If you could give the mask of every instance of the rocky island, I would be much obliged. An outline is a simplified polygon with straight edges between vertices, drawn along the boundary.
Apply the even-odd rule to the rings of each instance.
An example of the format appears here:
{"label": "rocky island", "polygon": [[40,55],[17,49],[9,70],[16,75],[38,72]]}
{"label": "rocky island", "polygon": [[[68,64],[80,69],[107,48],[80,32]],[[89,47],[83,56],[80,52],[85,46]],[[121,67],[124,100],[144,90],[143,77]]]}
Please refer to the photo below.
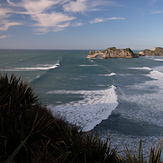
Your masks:
{"label": "rocky island", "polygon": [[163,48],[159,47],[156,47],[151,50],[147,49],[145,49],[143,50],[138,53],[140,56],[144,56],[148,55],[155,56],[163,56]]}
{"label": "rocky island", "polygon": [[100,58],[104,59],[113,58],[134,58],[138,57],[138,55],[133,53],[133,52],[130,48],[122,49],[118,49],[115,47],[110,47],[112,48],[108,48],[102,51],[90,51],[87,57],[88,58]]}

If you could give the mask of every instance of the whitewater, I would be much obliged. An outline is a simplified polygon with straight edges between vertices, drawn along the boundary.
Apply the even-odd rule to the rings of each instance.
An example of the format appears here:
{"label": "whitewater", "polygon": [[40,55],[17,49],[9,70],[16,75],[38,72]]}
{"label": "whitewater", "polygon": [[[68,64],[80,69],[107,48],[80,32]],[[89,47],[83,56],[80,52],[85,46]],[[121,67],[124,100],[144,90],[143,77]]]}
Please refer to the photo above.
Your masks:
{"label": "whitewater", "polygon": [[127,146],[137,150],[138,143],[141,137],[143,141],[144,152],[148,151],[151,145],[156,145],[163,130],[163,104],[162,100],[163,90],[163,58],[159,56],[154,57],[150,56],[130,59],[121,58],[104,60],[100,59],[88,59],[86,57],[89,52],[88,50],[0,50],[0,70],[2,73],[7,72],[9,75],[13,73],[20,77],[25,81],[29,82],[30,86],[32,86],[39,97],[41,103],[46,105],[52,112],[54,116],[58,116],[64,119],[70,124],[79,126],[80,130],[92,133],[99,133],[103,139],[110,137],[113,146],[118,147],[119,150],[123,150]]}
{"label": "whitewater", "polygon": [[84,96],[83,99],[78,101],[79,102],[73,102],[75,101],[65,104],[67,105],[62,105],[54,107],[50,107],[52,111],[53,109],[54,111],[54,115],[56,116],[63,117],[72,124],[75,124],[81,128],[84,132],[92,130],[93,128],[103,120],[108,118],[112,111],[116,108],[118,104],[117,100],[117,96],[115,92],[115,87],[111,85],[111,88],[105,90],[91,91],[83,91],[85,90],[79,91],[51,91],[47,93],[52,94],[80,94]]}

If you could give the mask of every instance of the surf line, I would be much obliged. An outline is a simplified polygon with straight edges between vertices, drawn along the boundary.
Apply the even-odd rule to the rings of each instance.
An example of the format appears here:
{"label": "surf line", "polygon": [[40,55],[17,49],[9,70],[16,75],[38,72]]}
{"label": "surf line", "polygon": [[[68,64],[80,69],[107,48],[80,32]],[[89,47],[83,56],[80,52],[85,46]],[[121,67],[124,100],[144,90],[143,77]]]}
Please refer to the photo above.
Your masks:
{"label": "surf line", "polygon": [[30,71],[43,70],[48,70],[57,68],[61,65],[58,63],[57,63],[53,65],[48,64],[42,65],[38,65],[35,67],[24,67],[12,69],[12,71]]}
{"label": "surf line", "polygon": [[78,101],[73,101],[68,103],[64,105],[53,106],[49,106],[49,109],[53,111],[54,116],[57,116],[65,118],[69,123],[74,124],[75,124],[80,127],[82,131],[89,131],[93,129],[96,125],[101,123],[101,122],[109,117],[114,109],[118,106],[118,98],[116,92],[116,87],[112,85],[112,86],[107,89],[102,90],[90,91],[86,90],[78,91],[69,91],[65,90],[53,91],[48,92],[48,94],[81,94],[83,95],[83,99]]}

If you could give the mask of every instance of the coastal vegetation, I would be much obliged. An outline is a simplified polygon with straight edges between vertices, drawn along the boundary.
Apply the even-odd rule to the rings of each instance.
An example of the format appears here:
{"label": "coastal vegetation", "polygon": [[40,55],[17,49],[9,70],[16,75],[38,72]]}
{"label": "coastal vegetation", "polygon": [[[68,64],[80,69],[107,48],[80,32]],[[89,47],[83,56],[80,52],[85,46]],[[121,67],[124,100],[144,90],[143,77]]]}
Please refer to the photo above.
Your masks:
{"label": "coastal vegetation", "polygon": [[149,154],[149,158],[145,161],[143,154],[142,139],[139,145],[137,154],[133,154],[127,146],[124,150],[124,154],[120,153],[117,148],[111,148],[109,139],[104,141],[102,141],[98,135],[92,135],[88,133],[83,133],[77,126],[68,124],[65,120],[53,116],[50,110],[46,109],[48,108],[39,103],[39,99],[27,82],[22,82],[21,78],[18,78],[14,75],[0,74],[0,162],[4,162],[8,163],[12,162],[17,163],[83,163],[141,163],[145,162],[154,163],[159,163],[161,158],[161,153],[162,147],[160,142],[156,149],[151,148]]}

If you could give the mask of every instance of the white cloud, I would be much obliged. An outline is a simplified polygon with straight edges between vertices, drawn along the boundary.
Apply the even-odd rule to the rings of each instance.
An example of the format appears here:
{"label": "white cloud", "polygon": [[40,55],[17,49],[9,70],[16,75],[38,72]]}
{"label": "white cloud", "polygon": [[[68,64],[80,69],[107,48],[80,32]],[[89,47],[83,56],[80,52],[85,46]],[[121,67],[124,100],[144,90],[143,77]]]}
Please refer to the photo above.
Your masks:
{"label": "white cloud", "polygon": [[30,13],[34,14],[38,14],[43,12],[55,5],[62,2],[62,0],[39,0],[35,1],[29,0],[24,0],[24,2],[22,6],[23,7]]}
{"label": "white cloud", "polygon": [[67,22],[67,23],[60,25],[59,25],[54,29],[54,33],[55,32],[61,31],[70,26],[70,22]]}
{"label": "white cloud", "polygon": [[12,11],[11,10],[6,8],[2,8],[0,5],[0,18],[6,18],[10,15],[7,14]]}
{"label": "white cloud", "polygon": [[32,19],[37,21],[38,23],[34,25],[36,26],[49,27],[53,27],[61,23],[68,21],[74,20],[76,18],[74,17],[70,17],[64,14],[60,13],[54,13],[56,12],[49,14],[38,14],[32,15]]}
{"label": "white cloud", "polygon": [[64,11],[69,12],[85,12],[87,8],[86,2],[88,1],[86,0],[76,0],[78,1],[73,2],[75,1],[71,1],[63,6]]}
{"label": "white cloud", "polygon": [[[30,26],[34,27],[34,31],[38,34],[42,34],[46,33],[50,31],[60,31],[65,29],[70,26],[75,27],[83,25],[82,21],[77,19],[76,14],[74,17],[74,14],[79,13],[83,13],[93,11],[98,11],[107,6],[112,6],[119,5],[113,1],[109,0],[21,0],[17,1],[13,0],[6,0],[8,4],[8,9],[7,6],[2,8],[0,3],[0,29],[1,31],[5,31],[9,29],[9,27],[23,25],[24,23],[13,21],[12,19],[15,14],[19,17],[21,21],[24,17],[24,19]],[[94,20],[90,21],[90,23],[94,23],[108,21],[109,19],[103,19],[97,18]],[[114,19],[118,19],[119,18],[114,18]],[[109,18],[111,19],[113,20],[113,18]],[[29,15],[27,16],[24,15]]]}
{"label": "white cloud", "polygon": [[101,10],[100,6],[113,6],[118,5],[118,4],[112,1],[106,0],[93,0],[95,1],[89,0],[78,0],[74,1],[69,1],[67,4],[63,5],[63,10],[67,12],[82,12],[97,11]]}
{"label": "white cloud", "polygon": [[1,37],[0,35],[0,39],[4,39],[10,37],[7,35],[2,35]]}
{"label": "white cloud", "polygon": [[[16,6],[22,9],[18,11],[16,11],[13,13],[24,15],[29,15],[32,21],[34,21],[36,22],[31,25],[35,27],[35,31],[41,33],[46,33],[50,31],[58,31],[62,30],[67,27],[70,26],[70,22],[76,18],[72,16],[68,16],[67,14],[59,12],[54,12],[54,7],[55,9],[56,5],[63,4],[69,0],[29,0],[23,0],[19,3],[14,3],[10,0],[7,0],[8,3],[12,6]],[[51,12],[49,12],[49,9],[51,9]],[[24,11],[21,10],[24,9]]]}
{"label": "white cloud", "polygon": [[94,20],[90,21],[91,24],[94,23],[104,22],[104,19],[100,18],[95,18]]}
{"label": "white cloud", "polygon": [[1,22],[0,23],[0,31],[5,31],[9,29],[9,27],[22,25],[24,24],[17,22],[9,22],[6,20]]}
{"label": "white cloud", "polygon": [[46,33],[50,30],[55,31],[59,31],[64,29],[65,28],[70,26],[70,21],[75,20],[73,19],[77,19],[75,17],[71,17],[61,13],[54,13],[56,12],[49,14],[39,14],[31,15],[32,19],[36,21],[37,23],[32,26],[38,27],[40,27],[36,29],[36,31]]}
{"label": "white cloud", "polygon": [[2,8],[1,4],[0,6],[0,31],[5,31],[9,29],[9,27],[23,25],[22,23],[13,21],[9,21],[8,19],[10,18],[11,14],[9,14],[13,12],[11,9],[7,8]]}
{"label": "white cloud", "polygon": [[107,18],[107,20],[124,20],[126,18],[118,17],[110,17],[112,18]]}
{"label": "white cloud", "polygon": [[[20,0],[22,1],[18,3],[14,3],[10,1],[12,0],[7,0],[8,3],[12,6],[24,8],[27,11],[25,12],[24,13],[27,14],[38,14],[45,11],[58,4],[63,4],[61,3],[65,2],[69,0]],[[23,15],[23,13],[24,12],[19,12],[22,13]]]}
{"label": "white cloud", "polygon": [[118,17],[111,17],[109,18],[95,18],[95,19],[90,21],[91,24],[96,23],[105,22],[111,20],[124,20],[126,18]]}

